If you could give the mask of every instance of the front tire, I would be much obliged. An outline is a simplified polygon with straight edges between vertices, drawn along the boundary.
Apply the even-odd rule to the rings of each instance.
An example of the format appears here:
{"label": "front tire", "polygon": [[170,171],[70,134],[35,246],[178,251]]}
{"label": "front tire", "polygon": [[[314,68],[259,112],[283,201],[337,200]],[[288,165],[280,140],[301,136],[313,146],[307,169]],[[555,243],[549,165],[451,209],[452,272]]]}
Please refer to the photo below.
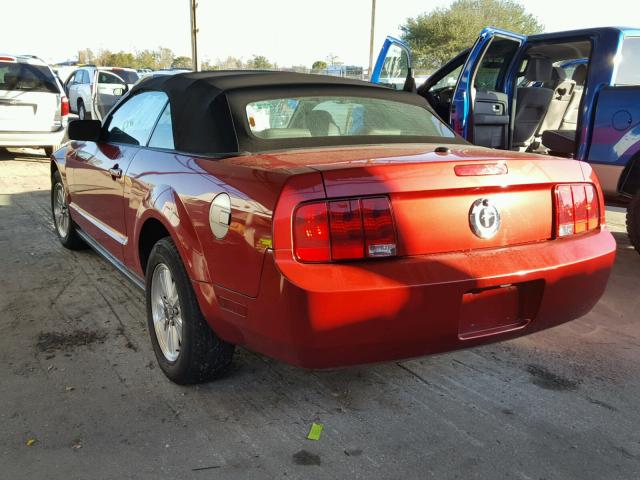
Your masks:
{"label": "front tire", "polygon": [[77,229],[70,215],[68,204],[66,191],[59,172],[55,171],[52,178],[51,197],[51,208],[55,231],[60,242],[65,248],[73,250],[83,249],[87,246],[77,233]]}
{"label": "front tire", "polygon": [[231,364],[235,347],[217,337],[202,315],[191,283],[176,247],[172,240],[167,237],[157,242],[151,252],[146,270],[146,286],[145,290],[148,326],[153,347],[159,366],[168,378],[177,384],[192,384],[204,382],[218,378],[228,371]]}
{"label": "front tire", "polygon": [[640,252],[640,191],[633,196],[629,205],[627,206],[626,223],[627,232],[631,243],[639,254]]}

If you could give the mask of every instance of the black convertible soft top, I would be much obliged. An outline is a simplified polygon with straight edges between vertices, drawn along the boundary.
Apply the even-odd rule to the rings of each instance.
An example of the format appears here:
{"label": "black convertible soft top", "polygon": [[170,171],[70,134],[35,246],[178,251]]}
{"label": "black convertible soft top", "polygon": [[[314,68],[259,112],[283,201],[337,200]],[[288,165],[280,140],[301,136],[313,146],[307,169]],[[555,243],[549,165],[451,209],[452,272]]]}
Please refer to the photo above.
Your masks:
{"label": "black convertible soft top", "polygon": [[[172,75],[152,76],[143,80],[133,87],[129,95],[134,95],[143,91],[163,91],[168,95],[171,111],[175,148],[179,151],[205,155],[228,155],[288,148],[356,144],[362,144],[364,139],[357,137],[326,137],[310,138],[258,139],[250,133],[246,119],[246,103],[257,100],[297,96],[348,95],[387,99],[421,106],[431,111],[426,101],[418,95],[394,90],[362,81],[329,76],[284,72],[245,70],[227,70],[223,71],[194,72]],[[430,137],[411,138],[394,136],[390,137],[375,137],[375,143],[406,143],[412,141],[431,142],[443,140]],[[464,140],[450,138],[447,142],[454,143]],[[364,143],[372,143],[371,138]]]}

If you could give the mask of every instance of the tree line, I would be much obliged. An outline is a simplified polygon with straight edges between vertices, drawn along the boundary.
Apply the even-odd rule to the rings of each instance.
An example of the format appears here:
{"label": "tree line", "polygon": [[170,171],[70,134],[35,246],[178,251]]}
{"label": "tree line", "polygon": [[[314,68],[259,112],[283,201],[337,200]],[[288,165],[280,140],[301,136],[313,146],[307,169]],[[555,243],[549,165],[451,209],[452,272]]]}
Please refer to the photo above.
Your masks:
{"label": "tree line", "polygon": [[[78,50],[78,64],[93,64],[99,66],[106,66],[156,70],[174,68],[192,69],[192,59],[187,56],[176,56],[170,48],[160,47],[154,50],[144,50],[133,53],[124,51],[114,52],[107,50],[100,50],[96,53],[90,48]],[[247,60],[232,56],[214,61],[206,60],[201,63],[201,70],[236,69],[278,69],[278,64],[261,55],[255,55]]]}

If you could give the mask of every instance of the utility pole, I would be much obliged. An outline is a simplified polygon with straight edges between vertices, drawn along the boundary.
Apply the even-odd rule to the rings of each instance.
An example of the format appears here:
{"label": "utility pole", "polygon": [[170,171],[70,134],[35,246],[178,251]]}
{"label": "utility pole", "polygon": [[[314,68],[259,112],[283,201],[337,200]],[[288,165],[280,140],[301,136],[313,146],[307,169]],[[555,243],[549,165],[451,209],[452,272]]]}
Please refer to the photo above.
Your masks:
{"label": "utility pole", "polygon": [[191,37],[192,59],[192,67],[193,71],[199,71],[199,66],[197,48],[197,37],[198,31],[196,19],[196,10],[198,5],[196,0],[189,0],[190,4],[191,31]]}
{"label": "utility pole", "polygon": [[371,79],[373,67],[374,43],[375,22],[375,18],[376,0],[372,0],[371,17],[370,45],[369,61],[369,65],[368,70],[369,79]]}

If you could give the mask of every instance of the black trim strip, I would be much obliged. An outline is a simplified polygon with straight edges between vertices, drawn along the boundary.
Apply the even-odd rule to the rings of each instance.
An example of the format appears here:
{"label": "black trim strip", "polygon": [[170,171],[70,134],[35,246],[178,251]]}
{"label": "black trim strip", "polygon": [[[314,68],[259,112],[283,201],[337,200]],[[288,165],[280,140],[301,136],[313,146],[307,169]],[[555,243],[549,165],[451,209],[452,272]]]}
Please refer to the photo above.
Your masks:
{"label": "black trim strip", "polygon": [[132,272],[119,260],[110,253],[88,234],[76,226],[78,235],[94,250],[107,261],[112,264],[112,265],[138,288],[143,291],[145,290],[145,283],[143,279],[133,272]]}

